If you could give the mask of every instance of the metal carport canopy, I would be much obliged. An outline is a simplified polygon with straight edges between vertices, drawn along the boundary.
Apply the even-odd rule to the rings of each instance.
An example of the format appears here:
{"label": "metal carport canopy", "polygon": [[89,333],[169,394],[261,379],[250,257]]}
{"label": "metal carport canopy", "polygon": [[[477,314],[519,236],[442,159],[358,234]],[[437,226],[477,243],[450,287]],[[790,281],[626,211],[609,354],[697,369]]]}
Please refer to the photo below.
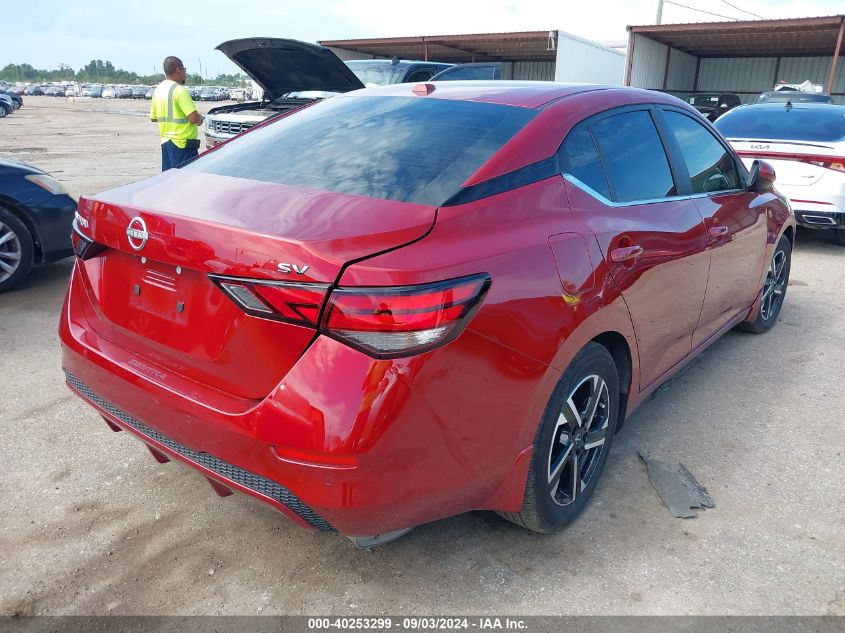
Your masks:
{"label": "metal carport canopy", "polygon": [[630,83],[630,70],[633,59],[633,35],[641,35],[673,48],[697,57],[776,57],[799,56],[833,56],[833,62],[826,90],[830,93],[845,30],[845,15],[789,19],[633,26],[629,26],[629,54],[626,84]]}
{"label": "metal carport canopy", "polygon": [[491,61],[513,62],[518,61],[556,61],[557,30],[477,34],[400,37],[371,39],[323,40],[319,42],[323,46],[338,48],[381,57],[394,57],[439,62],[461,63]]}

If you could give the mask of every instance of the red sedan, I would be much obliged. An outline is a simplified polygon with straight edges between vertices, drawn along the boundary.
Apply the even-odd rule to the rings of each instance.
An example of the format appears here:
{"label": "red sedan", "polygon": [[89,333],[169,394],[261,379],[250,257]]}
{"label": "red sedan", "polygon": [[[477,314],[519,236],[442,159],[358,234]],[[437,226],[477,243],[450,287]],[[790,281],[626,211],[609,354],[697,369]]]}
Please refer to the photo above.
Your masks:
{"label": "red sedan", "polygon": [[175,457],[202,472],[222,496],[238,490],[271,504],[301,526],[341,532],[364,546],[385,541],[418,524],[476,509],[491,509],[534,531],[557,531],[578,515],[595,489],[616,431],[648,394],[731,327],[762,333],[773,326],[784,301],[796,224],[787,201],[773,189],[774,173],[764,162],[747,171],[723,137],[694,109],[669,95],[625,88],[497,81],[393,86],[347,93],[264,124],[180,168],[81,200],[74,232],[76,260],[60,324],[66,383],[100,413],[112,429],[135,433],[161,463]]}

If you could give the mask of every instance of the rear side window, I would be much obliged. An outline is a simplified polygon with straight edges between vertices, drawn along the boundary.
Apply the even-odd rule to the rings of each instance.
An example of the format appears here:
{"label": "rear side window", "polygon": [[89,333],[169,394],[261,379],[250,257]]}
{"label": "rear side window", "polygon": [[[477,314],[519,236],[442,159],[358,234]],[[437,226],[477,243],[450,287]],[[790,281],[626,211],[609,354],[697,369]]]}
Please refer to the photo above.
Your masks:
{"label": "rear side window", "polygon": [[734,162],[726,150],[703,125],[689,117],[677,112],[665,111],[664,116],[670,130],[678,144],[692,182],[693,193],[705,193],[737,189],[739,180]]}
{"label": "rear side window", "polygon": [[632,111],[604,118],[592,124],[592,130],[607,169],[609,179],[617,201],[626,202],[655,199],[676,195],[676,190],[665,151],[650,115],[647,111]]}
{"label": "rear side window", "polygon": [[593,140],[588,128],[584,127],[569,134],[566,139],[559,153],[562,172],[573,176],[606,198],[611,199],[609,188],[599,156]]}
{"label": "rear side window", "polygon": [[536,115],[536,110],[502,105],[431,98],[350,96],[331,98],[240,137],[186,165],[182,169],[364,196],[438,206],[453,195],[470,176]]}
{"label": "rear side window", "polygon": [[845,140],[845,108],[839,106],[821,105],[798,106],[788,109],[784,106],[774,105],[741,107],[731,111],[718,119],[714,126],[727,138],[762,140],[796,140],[826,142],[835,142]]}

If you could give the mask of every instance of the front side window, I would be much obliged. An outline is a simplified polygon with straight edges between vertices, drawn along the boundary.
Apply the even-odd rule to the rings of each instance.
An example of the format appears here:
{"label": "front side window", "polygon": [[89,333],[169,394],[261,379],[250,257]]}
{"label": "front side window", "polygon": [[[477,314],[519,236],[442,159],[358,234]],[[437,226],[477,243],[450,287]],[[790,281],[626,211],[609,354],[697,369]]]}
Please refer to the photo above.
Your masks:
{"label": "front side window", "polygon": [[604,118],[592,124],[592,130],[605,164],[615,200],[619,202],[646,201],[677,195],[668,160],[656,128],[648,111],[631,111]]}
{"label": "front side window", "polygon": [[607,199],[611,199],[611,195],[599,156],[588,127],[584,127],[569,134],[559,152],[562,173],[573,176],[592,189]]}
{"label": "front side window", "polygon": [[678,144],[692,182],[693,194],[731,190],[739,188],[739,179],[733,159],[727,151],[702,124],[683,114],[671,111],[665,111],[664,116],[670,130]]}

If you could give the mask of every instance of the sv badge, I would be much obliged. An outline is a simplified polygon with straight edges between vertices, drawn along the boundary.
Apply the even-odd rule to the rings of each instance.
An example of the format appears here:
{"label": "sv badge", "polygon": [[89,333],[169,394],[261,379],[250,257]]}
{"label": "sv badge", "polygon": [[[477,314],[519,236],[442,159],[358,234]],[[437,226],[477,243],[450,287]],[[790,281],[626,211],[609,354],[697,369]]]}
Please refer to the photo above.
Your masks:
{"label": "sv badge", "polygon": [[283,263],[279,263],[277,266],[280,272],[288,274],[294,272],[301,275],[306,273],[306,272],[311,266],[307,265],[301,267],[297,264]]}

